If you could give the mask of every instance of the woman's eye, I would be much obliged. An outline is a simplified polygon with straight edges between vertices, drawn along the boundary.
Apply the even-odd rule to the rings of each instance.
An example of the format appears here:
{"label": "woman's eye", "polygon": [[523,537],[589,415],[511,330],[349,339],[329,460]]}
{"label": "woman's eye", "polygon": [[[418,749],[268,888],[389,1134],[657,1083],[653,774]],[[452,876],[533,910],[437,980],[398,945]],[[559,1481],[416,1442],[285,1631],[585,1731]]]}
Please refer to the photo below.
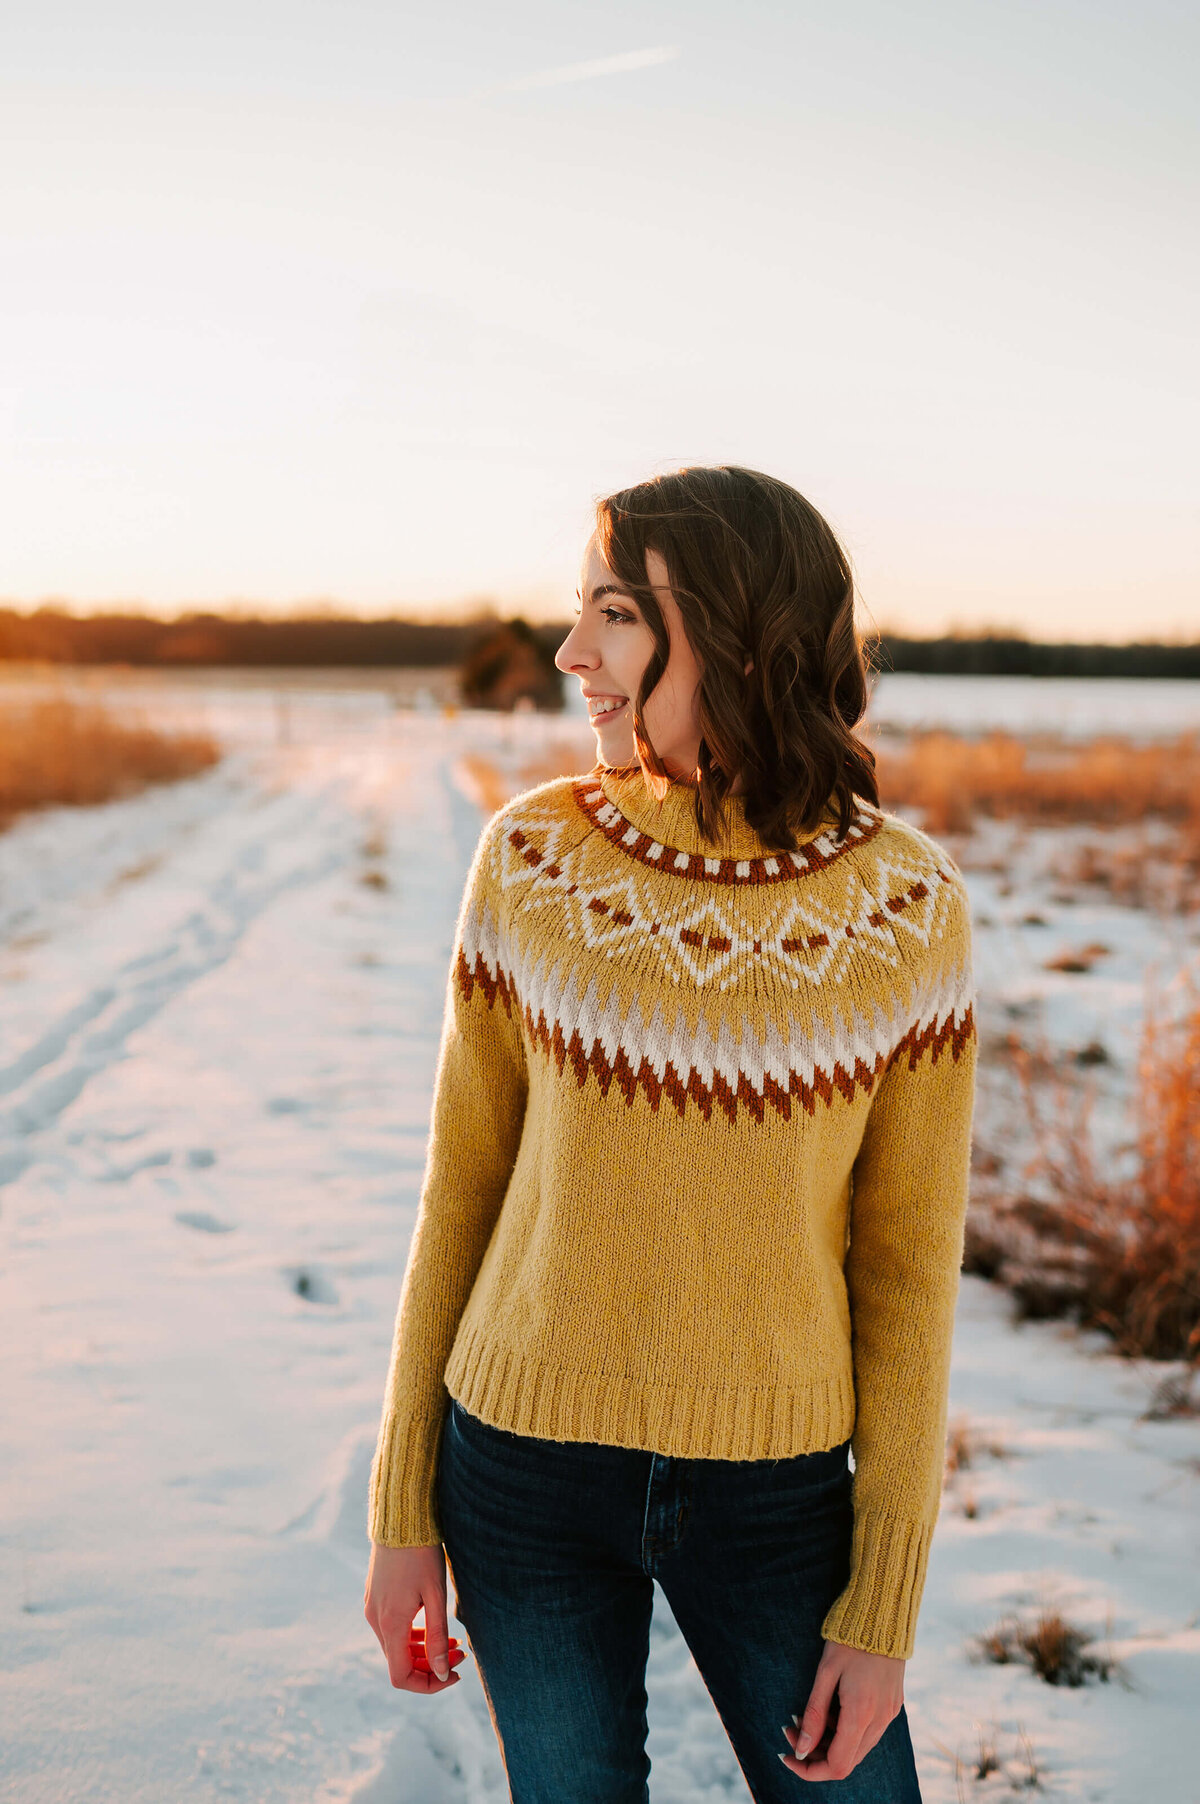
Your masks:
{"label": "woman's eye", "polygon": [[[611,605],[600,610],[601,615],[612,625],[632,622],[633,617],[624,614]],[[572,617],[578,620],[582,614],[582,607],[576,606],[571,609]]]}

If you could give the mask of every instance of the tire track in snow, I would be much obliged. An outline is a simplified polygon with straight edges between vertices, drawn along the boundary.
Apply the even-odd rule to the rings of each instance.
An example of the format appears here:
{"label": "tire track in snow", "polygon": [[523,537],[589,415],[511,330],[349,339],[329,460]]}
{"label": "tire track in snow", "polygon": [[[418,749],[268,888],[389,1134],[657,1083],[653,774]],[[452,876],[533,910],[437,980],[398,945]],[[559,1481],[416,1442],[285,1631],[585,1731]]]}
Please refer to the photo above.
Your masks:
{"label": "tire track in snow", "polygon": [[[0,1110],[0,1188],[18,1178],[36,1155],[38,1139],[51,1129],[92,1078],[122,1056],[127,1040],[187,988],[228,960],[249,928],[282,895],[323,880],[348,862],[355,823],[344,811],[331,812],[329,843],[313,857],[313,811],[326,798],[292,793],[275,800],[267,820],[260,806],[240,826],[253,837],[239,845],[193,909],[155,946],[127,960],[52,1022],[32,1044],[0,1070],[0,1096],[8,1099]],[[292,847],[308,847],[308,857],[294,857]]]}

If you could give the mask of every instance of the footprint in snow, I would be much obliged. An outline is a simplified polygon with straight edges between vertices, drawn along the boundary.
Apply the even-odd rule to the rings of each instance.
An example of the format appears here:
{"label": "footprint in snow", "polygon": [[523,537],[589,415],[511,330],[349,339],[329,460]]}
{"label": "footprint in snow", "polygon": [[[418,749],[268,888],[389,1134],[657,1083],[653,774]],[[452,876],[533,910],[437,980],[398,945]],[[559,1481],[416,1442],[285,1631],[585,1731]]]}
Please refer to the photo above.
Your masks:
{"label": "footprint in snow", "polygon": [[174,1219],[180,1224],[205,1233],[220,1234],[234,1231],[235,1224],[225,1222],[209,1212],[200,1210],[195,1211],[185,1210],[176,1212]]}
{"label": "footprint in snow", "polygon": [[169,1150],[161,1150],[150,1154],[126,1166],[112,1168],[98,1175],[96,1181],[103,1183],[118,1183],[127,1182],[144,1171],[159,1169],[171,1163],[172,1155]]}
{"label": "footprint in snow", "polygon": [[328,1305],[337,1304],[338,1298],[336,1290],[328,1278],[318,1267],[305,1266],[297,1268],[288,1268],[285,1273],[295,1294],[307,1302]]}

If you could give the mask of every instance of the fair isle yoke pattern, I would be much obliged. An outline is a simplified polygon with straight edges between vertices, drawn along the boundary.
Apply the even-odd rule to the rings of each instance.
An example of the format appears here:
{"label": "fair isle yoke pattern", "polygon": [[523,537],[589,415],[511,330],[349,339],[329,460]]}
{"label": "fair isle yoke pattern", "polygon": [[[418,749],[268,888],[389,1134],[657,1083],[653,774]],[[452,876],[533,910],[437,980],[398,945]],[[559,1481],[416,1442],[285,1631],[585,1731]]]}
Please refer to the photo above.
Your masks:
{"label": "fair isle yoke pattern", "polygon": [[578,807],[612,842],[637,859],[674,874],[720,884],[777,882],[823,869],[855,845],[865,843],[883,825],[881,816],[860,807],[844,839],[837,839],[830,831],[821,833],[795,851],[761,855],[750,858],[715,857],[706,852],[689,852],[666,846],[628,820],[594,780],[571,781],[571,790]]}
{"label": "fair isle yoke pattern", "polygon": [[940,845],[905,822],[860,804],[843,836],[830,817],[793,852],[764,845],[734,796],[718,845],[699,834],[691,789],[674,783],[660,801],[641,777],[603,769],[542,784],[511,800],[483,828],[467,878],[450,958],[426,1164],[397,1316],[369,1495],[369,1534],[383,1546],[438,1543],[437,1453],[449,1395],[481,1419],[516,1434],[650,1449],[684,1458],[781,1459],[851,1441],[855,1529],[846,1584],[821,1625],[826,1639],[909,1658],[941,1492],[953,1318],[963,1248],[976,1050],[969,917],[963,878]]}
{"label": "fair isle yoke pattern", "polygon": [[[788,1119],[794,1105],[807,1111],[859,1089],[868,1094],[893,1057],[958,1057],[973,1029],[970,965],[964,958],[927,976],[921,988],[836,1012],[822,1025],[792,1012],[767,1019],[760,1035],[746,1019],[724,1013],[715,1027],[656,997],[649,1013],[613,984],[604,998],[595,976],[585,985],[578,966],[524,922],[531,911],[554,910],[560,933],[611,960],[644,951],[674,983],[725,988],[753,960],[762,983],[791,988],[838,985],[852,962],[872,957],[899,968],[906,939],[923,951],[942,937],[954,894],[952,878],[931,842],[907,829],[897,848],[876,853],[866,870],[847,871],[835,895],[816,894],[801,881],[876,839],[886,824],[882,814],[861,810],[843,840],[825,831],[795,852],[744,860],[673,852],[629,822],[595,782],[569,783],[577,807],[619,849],[653,875],[627,870],[594,878],[579,847],[567,847],[560,784],[509,806],[498,865],[499,889],[519,903],[522,921],[503,942],[498,915],[482,896],[467,913],[454,975],[466,1001],[479,986],[488,1004],[519,1012],[529,1044],[583,1086],[591,1076],[604,1097],[612,1090],[629,1104],[640,1092],[656,1110],[664,1099],[681,1114],[688,1106],[761,1121],[767,1108]],[[771,894],[752,920],[739,907],[741,889],[724,898],[678,889],[680,879],[748,887],[761,904],[763,886],[791,879],[791,889]]]}

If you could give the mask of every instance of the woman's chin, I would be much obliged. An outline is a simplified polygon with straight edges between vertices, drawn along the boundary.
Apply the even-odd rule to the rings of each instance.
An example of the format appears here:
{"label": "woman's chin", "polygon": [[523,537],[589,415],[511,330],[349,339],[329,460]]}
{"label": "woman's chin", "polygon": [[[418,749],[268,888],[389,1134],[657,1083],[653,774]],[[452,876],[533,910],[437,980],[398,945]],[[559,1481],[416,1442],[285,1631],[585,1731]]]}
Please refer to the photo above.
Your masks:
{"label": "woman's chin", "polygon": [[637,756],[632,733],[627,731],[622,733],[599,730],[595,733],[598,754],[601,761],[609,766],[621,766],[635,762]]}

